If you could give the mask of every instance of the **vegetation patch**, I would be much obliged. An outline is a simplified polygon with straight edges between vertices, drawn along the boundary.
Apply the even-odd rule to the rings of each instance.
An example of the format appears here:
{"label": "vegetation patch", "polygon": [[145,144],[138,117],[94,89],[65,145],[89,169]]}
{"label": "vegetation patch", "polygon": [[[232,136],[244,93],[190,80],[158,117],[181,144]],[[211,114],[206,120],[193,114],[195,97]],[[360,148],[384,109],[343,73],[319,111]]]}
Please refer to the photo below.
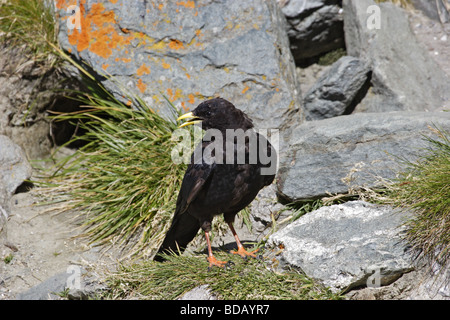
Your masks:
{"label": "vegetation patch", "polygon": [[419,159],[413,162],[403,160],[406,169],[400,173],[398,181],[389,186],[384,196],[384,202],[398,206],[413,209],[416,213],[415,217],[406,223],[407,231],[406,238],[421,257],[427,258],[444,266],[450,262],[450,137],[449,132],[431,128],[435,135],[434,137],[424,137],[428,142],[429,146],[425,149]]}
{"label": "vegetation patch", "polygon": [[86,133],[74,139],[85,144],[75,153],[59,162],[49,180],[51,186],[49,194],[62,194],[65,203],[64,210],[76,209],[82,213],[84,224],[87,228],[86,233],[94,243],[132,244],[130,250],[135,253],[145,246],[153,250],[158,246],[172,217],[185,166],[174,164],[171,158],[171,151],[177,142],[172,140],[172,132],[177,128],[176,124],[162,118],[138,98],[133,109],[127,106],[102,89],[101,84],[86,80],[89,94],[78,93],[78,99],[84,104],[81,111],[57,115],[54,121],[71,120]]}
{"label": "vegetation patch", "polygon": [[102,298],[115,299],[128,299],[132,298],[145,299],[177,299],[185,293],[201,285],[207,285],[213,295],[220,299],[231,300],[287,300],[322,299],[340,299],[340,296],[317,284],[309,278],[294,270],[283,273],[279,273],[269,269],[266,263],[260,260],[252,259],[245,261],[241,258],[222,252],[218,252],[214,255],[221,260],[231,260],[234,264],[233,268],[224,270],[215,267],[208,271],[208,263],[204,257],[194,256],[167,256],[167,261],[163,263],[148,261],[143,263],[127,265],[122,265],[120,270],[109,279],[108,283],[110,288]]}
{"label": "vegetation patch", "polygon": [[54,46],[57,42],[57,30],[52,7],[50,1],[40,0],[7,0],[0,2],[0,33],[4,41],[9,41],[11,45],[26,45],[34,61],[45,63],[49,67],[57,66],[62,60],[59,55],[55,53]]}

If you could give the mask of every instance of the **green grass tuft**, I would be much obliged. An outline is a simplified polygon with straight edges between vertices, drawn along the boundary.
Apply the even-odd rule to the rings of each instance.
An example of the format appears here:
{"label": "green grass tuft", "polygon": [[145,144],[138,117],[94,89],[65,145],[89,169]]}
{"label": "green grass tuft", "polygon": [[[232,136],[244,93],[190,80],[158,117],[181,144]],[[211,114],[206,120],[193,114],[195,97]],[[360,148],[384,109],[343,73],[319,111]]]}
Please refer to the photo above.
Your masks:
{"label": "green grass tuft", "polygon": [[161,117],[136,96],[134,100],[136,104],[134,109],[117,100],[98,83],[86,79],[87,93],[78,92],[77,97],[83,105],[82,110],[74,113],[59,114],[53,120],[71,120],[86,133],[74,139],[86,144],[70,156],[65,158],[59,162],[47,182],[52,185],[47,194],[62,194],[57,199],[64,201],[64,210],[75,209],[81,213],[88,235],[92,242],[101,244],[108,243],[123,245],[131,244],[130,252],[138,252],[143,248],[155,249],[159,244],[172,217],[185,166],[173,164],[170,152],[177,142],[172,140],[172,133],[177,128],[176,124]]}
{"label": "green grass tuft", "polygon": [[429,143],[429,147],[423,151],[423,155],[415,162],[405,162],[407,169],[401,173],[398,181],[389,187],[388,191],[383,196],[385,201],[403,207],[412,208],[416,213],[415,217],[406,223],[407,229],[406,239],[411,243],[412,247],[420,253],[420,257],[426,258],[433,262],[437,262],[444,266],[450,263],[450,133],[432,128],[436,135],[434,138],[424,137]]}
{"label": "green grass tuft", "polygon": [[0,33],[2,33],[2,41],[10,41],[12,45],[19,45],[26,44],[34,60],[48,63],[51,67],[62,61],[59,56],[54,50],[54,46],[57,45],[57,29],[53,11],[53,6],[50,1],[44,0],[7,0],[5,1],[0,1]]}
{"label": "green grass tuft", "polygon": [[207,285],[214,295],[220,299],[229,300],[294,300],[317,299],[340,299],[341,297],[318,285],[304,275],[293,270],[285,273],[278,273],[268,269],[266,263],[260,260],[252,259],[245,261],[239,257],[232,256],[223,252],[218,252],[214,255],[219,259],[227,261],[231,259],[235,264],[231,269],[225,270],[214,267],[208,273],[208,263],[204,257],[192,256],[167,256],[167,261],[163,263],[151,261],[138,264],[122,265],[121,269],[110,277],[108,281],[109,289],[102,298],[111,299],[162,299],[169,300],[176,299],[196,287],[203,285]]}

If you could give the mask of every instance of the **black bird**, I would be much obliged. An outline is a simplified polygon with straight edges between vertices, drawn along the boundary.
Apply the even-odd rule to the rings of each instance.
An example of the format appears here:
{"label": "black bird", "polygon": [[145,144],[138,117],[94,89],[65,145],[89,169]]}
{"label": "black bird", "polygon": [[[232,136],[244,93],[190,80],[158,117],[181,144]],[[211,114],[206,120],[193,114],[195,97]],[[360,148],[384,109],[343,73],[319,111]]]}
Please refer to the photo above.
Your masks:
{"label": "black bird", "polygon": [[[205,136],[192,155],[191,160],[182,182],[172,223],[154,260],[163,261],[161,253],[184,251],[189,242],[195,237],[200,227],[204,230],[208,248],[208,256],[209,266],[226,267],[226,262],[215,259],[212,252],[209,234],[213,217],[223,213],[224,219],[228,224],[235,238],[238,250],[232,252],[245,258],[249,256],[254,257],[257,250],[250,252],[246,251],[239,239],[233,226],[233,222],[237,213],[251,203],[262,188],[271,184],[275,176],[276,166],[276,152],[272,145],[261,135],[254,131],[252,121],[247,115],[225,99],[215,98],[200,104],[195,110],[180,117],[176,120],[191,119],[179,127],[200,123],[203,130],[207,130]],[[196,158],[196,151],[201,157]]]}

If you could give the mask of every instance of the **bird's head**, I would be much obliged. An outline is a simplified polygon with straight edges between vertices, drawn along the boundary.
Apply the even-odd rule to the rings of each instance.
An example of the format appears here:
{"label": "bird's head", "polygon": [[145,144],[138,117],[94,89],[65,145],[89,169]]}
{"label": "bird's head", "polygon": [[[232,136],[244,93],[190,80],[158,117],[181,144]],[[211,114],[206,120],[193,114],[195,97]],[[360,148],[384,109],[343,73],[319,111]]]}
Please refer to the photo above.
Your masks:
{"label": "bird's head", "polygon": [[245,130],[253,128],[252,120],[243,112],[235,107],[232,103],[222,98],[215,98],[203,102],[196,107],[193,111],[180,116],[177,120],[189,119],[190,120],[179,126],[179,128],[194,124],[201,123],[203,130],[214,129],[224,130],[229,129],[243,129]]}

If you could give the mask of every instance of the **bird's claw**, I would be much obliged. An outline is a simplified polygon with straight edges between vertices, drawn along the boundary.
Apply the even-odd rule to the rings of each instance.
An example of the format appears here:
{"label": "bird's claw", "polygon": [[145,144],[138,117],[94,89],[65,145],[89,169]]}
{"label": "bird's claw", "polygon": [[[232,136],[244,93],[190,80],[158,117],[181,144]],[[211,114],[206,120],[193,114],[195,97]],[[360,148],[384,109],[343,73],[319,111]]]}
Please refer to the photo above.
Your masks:
{"label": "bird's claw", "polygon": [[252,257],[258,259],[259,259],[259,256],[257,256],[254,254],[260,250],[258,249],[250,252],[246,251],[244,247],[240,246],[237,251],[231,251],[229,252],[233,254],[237,254],[239,255],[245,260],[249,259],[248,258],[248,257]]}
{"label": "bird's claw", "polygon": [[234,264],[232,261],[220,261],[218,260],[213,256],[209,257],[207,259],[209,263],[208,272],[211,271],[214,266],[225,269],[231,269]]}

